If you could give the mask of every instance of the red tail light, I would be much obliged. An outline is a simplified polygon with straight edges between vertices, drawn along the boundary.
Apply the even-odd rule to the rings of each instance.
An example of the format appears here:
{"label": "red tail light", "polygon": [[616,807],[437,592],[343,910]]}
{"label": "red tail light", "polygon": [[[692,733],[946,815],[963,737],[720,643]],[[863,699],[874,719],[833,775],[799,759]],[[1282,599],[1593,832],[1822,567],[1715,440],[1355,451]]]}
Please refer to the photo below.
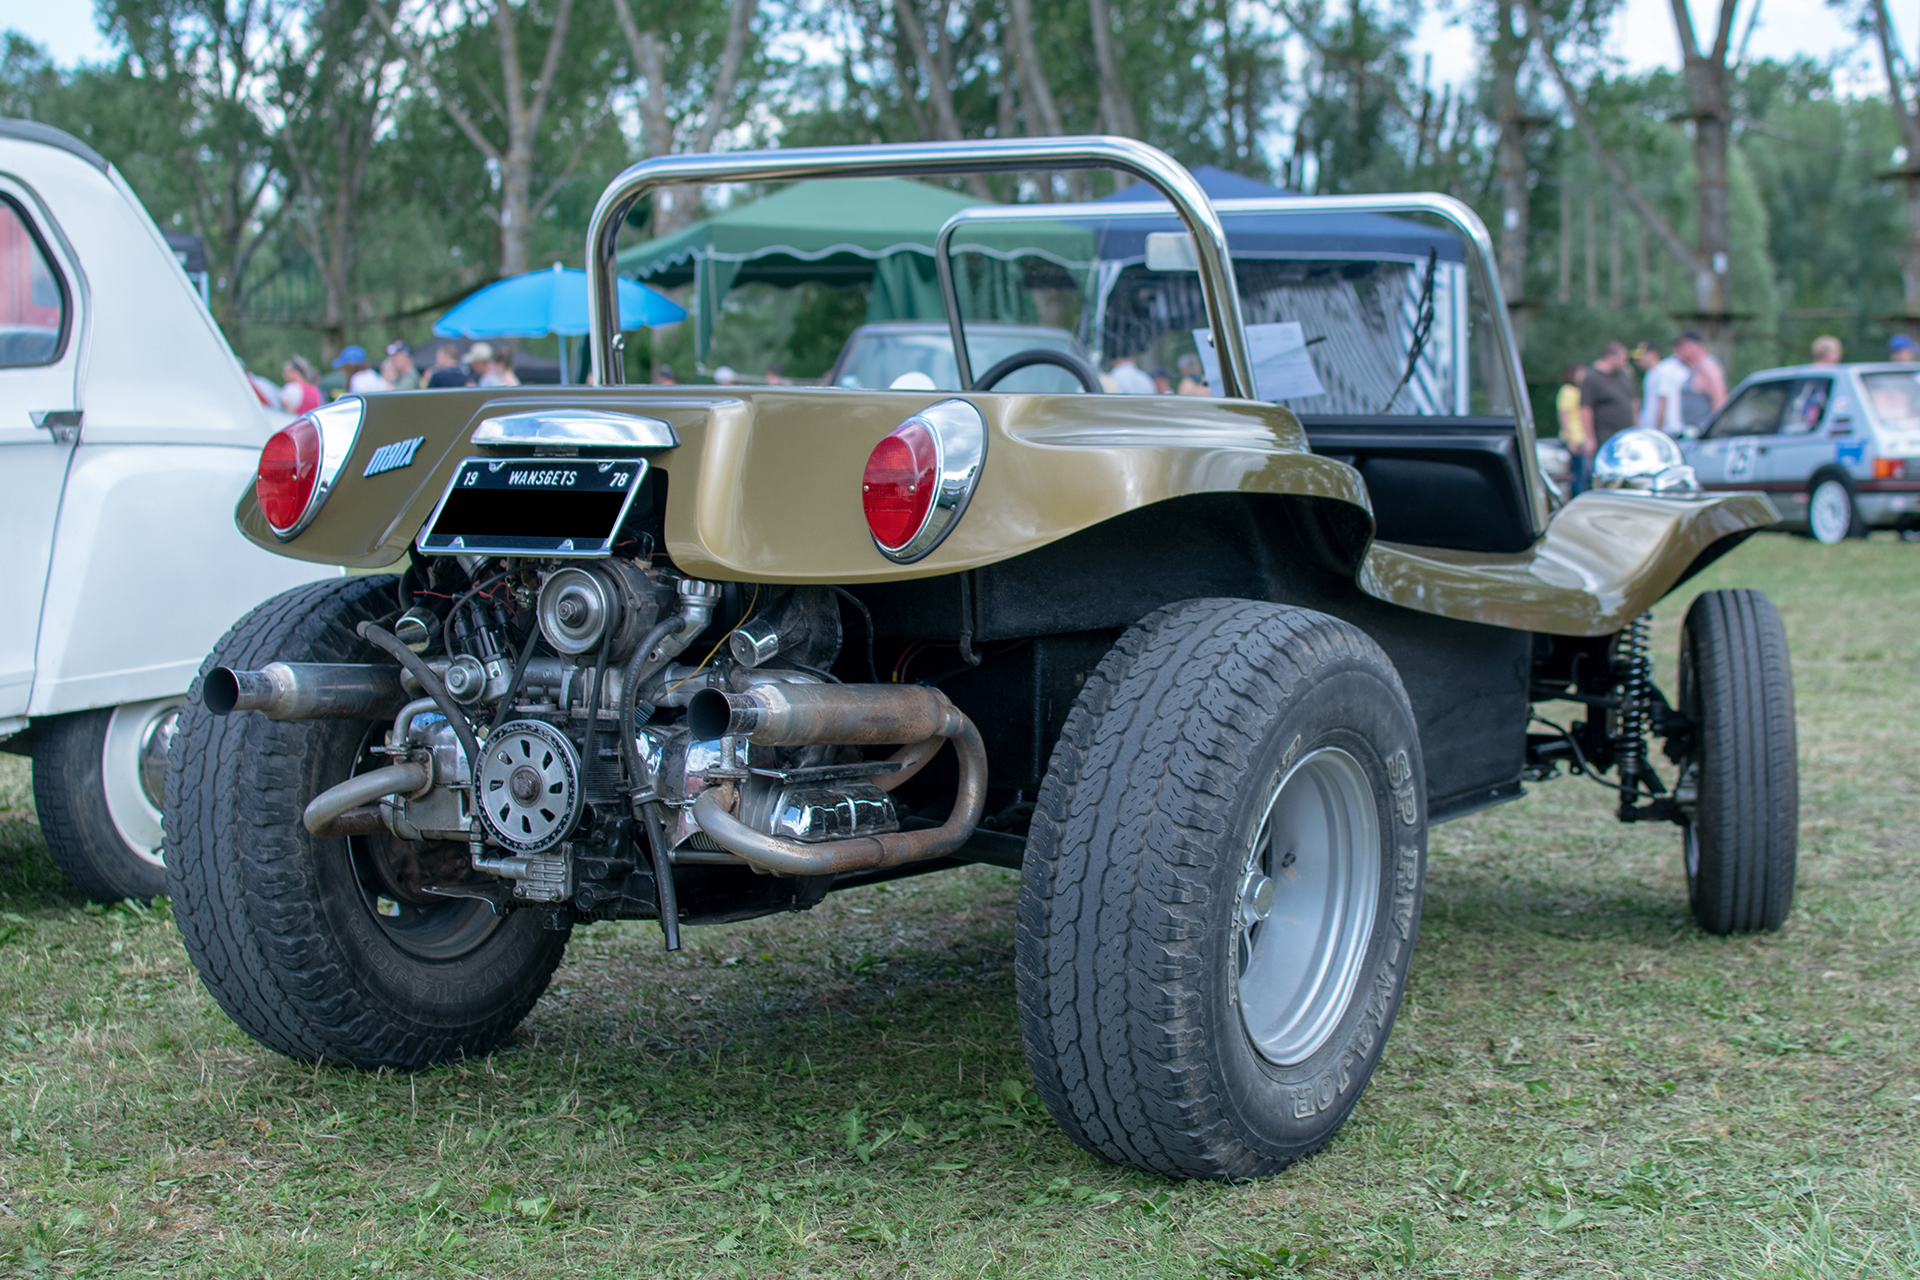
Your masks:
{"label": "red tail light", "polygon": [[365,400],[354,395],[315,408],[270,437],[262,451],[256,475],[255,495],[262,514],[278,541],[290,541],[312,522],[339,477],[349,456],[354,452],[365,411]]}
{"label": "red tail light", "polygon": [[986,449],[986,423],[978,408],[965,400],[952,399],[933,404],[910,417],[875,446],[865,466],[862,487],[863,511],[878,551],[894,563],[912,563],[930,554],[954,528],[967,506],[981,475]]}
{"label": "red tail light", "polygon": [[309,507],[319,483],[322,457],[322,443],[319,430],[311,418],[301,417],[271,437],[262,450],[255,484],[256,496],[263,515],[276,534],[286,535],[293,531]]}
{"label": "red tail light", "polygon": [[907,546],[926,522],[939,486],[939,449],[931,428],[918,418],[914,417],[879,442],[870,455],[864,471],[862,500],[867,523],[877,543],[886,551],[897,551]]}
{"label": "red tail light", "polygon": [[1873,464],[1873,474],[1876,479],[1897,479],[1903,477],[1904,469],[1904,460],[1889,458],[1875,458]]}

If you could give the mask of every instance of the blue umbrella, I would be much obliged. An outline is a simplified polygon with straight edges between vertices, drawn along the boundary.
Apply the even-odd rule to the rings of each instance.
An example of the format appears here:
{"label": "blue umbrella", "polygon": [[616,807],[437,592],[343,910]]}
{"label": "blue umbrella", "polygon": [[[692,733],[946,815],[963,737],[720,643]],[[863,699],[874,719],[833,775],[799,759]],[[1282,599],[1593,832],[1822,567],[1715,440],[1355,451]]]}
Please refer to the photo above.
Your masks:
{"label": "blue umbrella", "polygon": [[[586,273],[554,264],[553,269],[526,273],[491,284],[462,300],[432,327],[439,337],[476,339],[521,338],[554,335],[561,336],[563,378],[568,367],[565,338],[590,332]],[[622,330],[675,323],[687,318],[685,310],[654,289],[622,277],[616,281]]]}

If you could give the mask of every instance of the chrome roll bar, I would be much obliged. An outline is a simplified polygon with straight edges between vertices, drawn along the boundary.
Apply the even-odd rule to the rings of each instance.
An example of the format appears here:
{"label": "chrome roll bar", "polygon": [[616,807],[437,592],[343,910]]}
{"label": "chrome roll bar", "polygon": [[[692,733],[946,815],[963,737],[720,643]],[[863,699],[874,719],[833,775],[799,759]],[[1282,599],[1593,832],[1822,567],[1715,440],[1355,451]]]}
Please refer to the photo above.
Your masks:
{"label": "chrome roll bar", "polygon": [[592,368],[599,386],[616,385],[623,377],[614,275],[617,238],[627,214],[644,195],[661,187],[705,183],[787,181],[814,178],[943,175],[1073,169],[1109,169],[1127,172],[1145,180],[1167,199],[1194,239],[1209,322],[1219,355],[1224,394],[1233,398],[1253,395],[1252,367],[1225,232],[1205,193],[1187,170],[1164,152],[1140,142],[1119,137],[1085,136],[982,140],[661,156],[631,165],[603,190],[590,221],[586,249]]}

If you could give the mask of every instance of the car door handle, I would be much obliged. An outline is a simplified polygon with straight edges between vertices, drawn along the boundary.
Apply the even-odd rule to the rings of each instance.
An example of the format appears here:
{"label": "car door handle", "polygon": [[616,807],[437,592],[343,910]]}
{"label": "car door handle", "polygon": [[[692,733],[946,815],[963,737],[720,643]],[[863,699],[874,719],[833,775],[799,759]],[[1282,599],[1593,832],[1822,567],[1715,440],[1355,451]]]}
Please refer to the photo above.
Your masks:
{"label": "car door handle", "polygon": [[77,439],[83,416],[83,410],[74,409],[70,410],[50,410],[30,411],[29,416],[35,427],[48,430],[53,440],[59,443],[72,443]]}

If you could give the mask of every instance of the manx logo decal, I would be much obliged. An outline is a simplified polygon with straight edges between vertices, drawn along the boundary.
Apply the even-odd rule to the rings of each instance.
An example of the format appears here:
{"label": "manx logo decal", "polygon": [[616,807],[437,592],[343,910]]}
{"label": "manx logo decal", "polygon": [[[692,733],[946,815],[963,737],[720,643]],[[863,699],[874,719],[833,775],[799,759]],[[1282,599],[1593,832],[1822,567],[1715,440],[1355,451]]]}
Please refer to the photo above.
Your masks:
{"label": "manx logo decal", "polygon": [[363,477],[369,477],[385,472],[409,466],[414,459],[416,452],[424,442],[424,437],[415,437],[383,445],[375,450],[363,473]]}

